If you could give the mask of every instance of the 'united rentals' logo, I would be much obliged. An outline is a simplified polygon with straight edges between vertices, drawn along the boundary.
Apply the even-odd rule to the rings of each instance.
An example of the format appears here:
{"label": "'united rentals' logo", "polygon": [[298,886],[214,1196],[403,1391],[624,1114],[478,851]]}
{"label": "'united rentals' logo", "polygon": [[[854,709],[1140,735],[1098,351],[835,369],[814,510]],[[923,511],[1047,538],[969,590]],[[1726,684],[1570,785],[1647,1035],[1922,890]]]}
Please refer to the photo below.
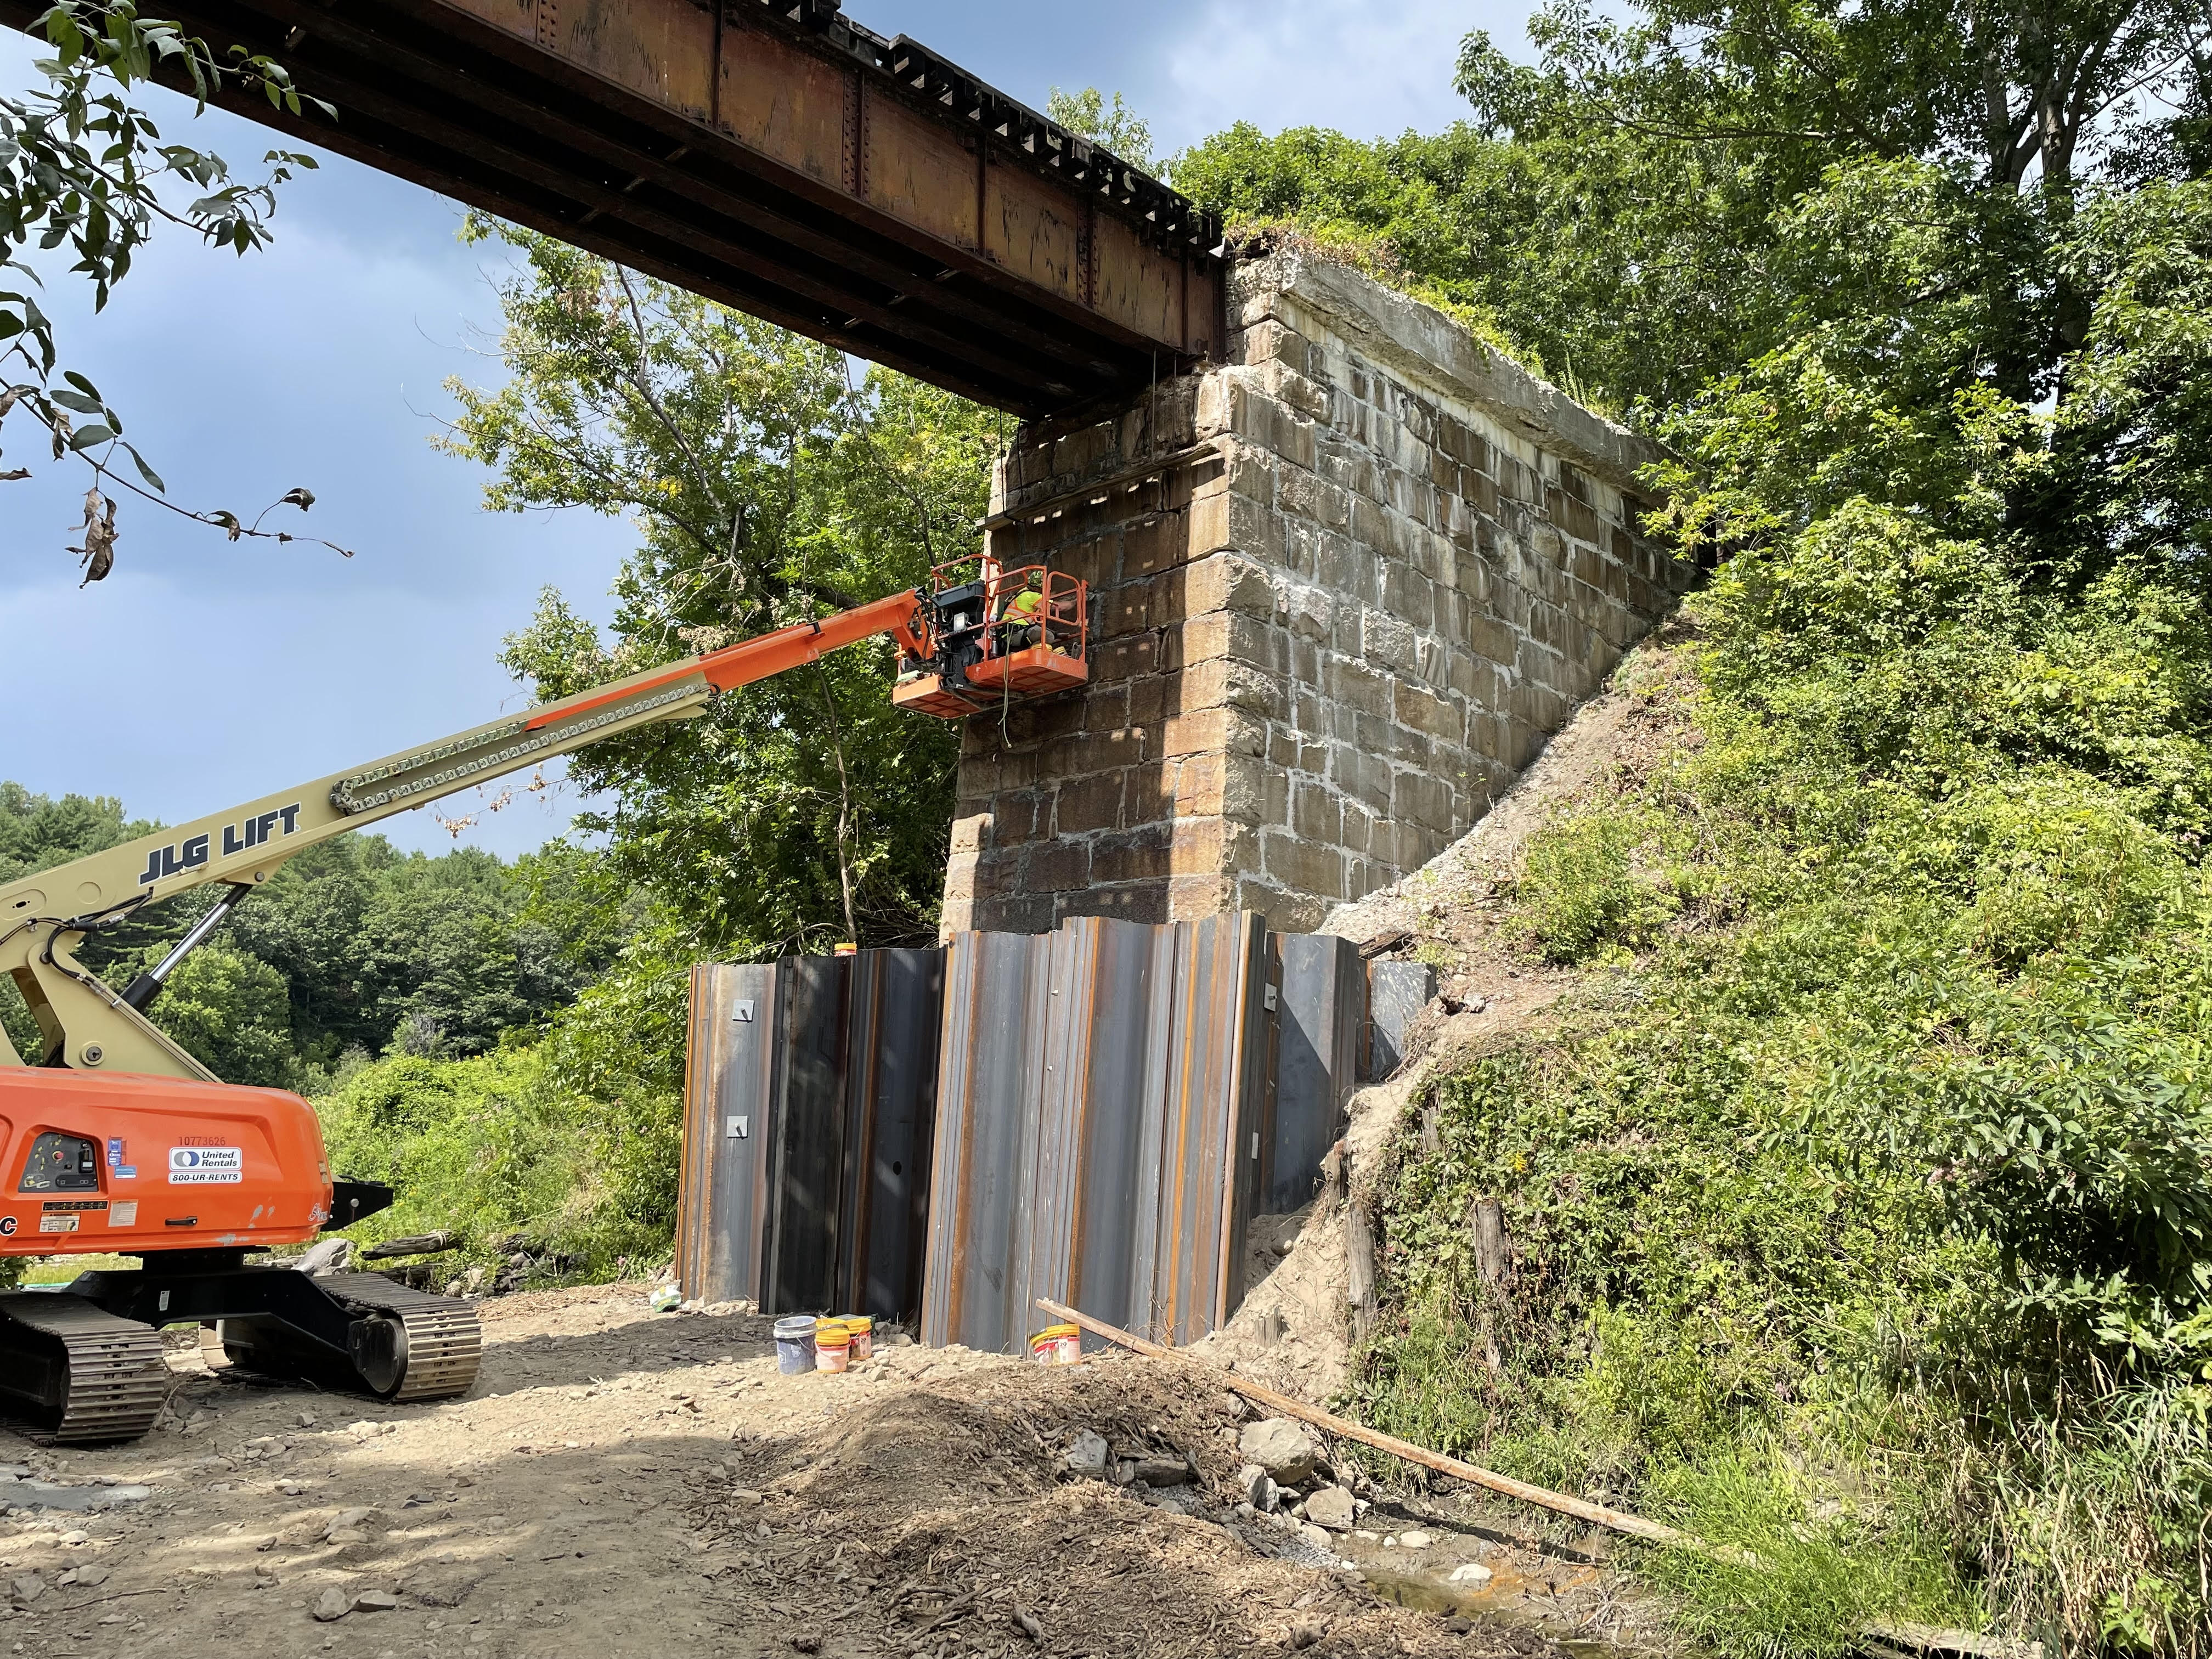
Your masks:
{"label": "'united rentals' logo", "polygon": [[[301,805],[295,804],[222,829],[222,857],[236,856],[278,838],[277,827],[282,825],[282,837],[296,834]],[[138,879],[143,887],[207,866],[212,856],[213,836],[201,834],[150,853],[148,869]]]}

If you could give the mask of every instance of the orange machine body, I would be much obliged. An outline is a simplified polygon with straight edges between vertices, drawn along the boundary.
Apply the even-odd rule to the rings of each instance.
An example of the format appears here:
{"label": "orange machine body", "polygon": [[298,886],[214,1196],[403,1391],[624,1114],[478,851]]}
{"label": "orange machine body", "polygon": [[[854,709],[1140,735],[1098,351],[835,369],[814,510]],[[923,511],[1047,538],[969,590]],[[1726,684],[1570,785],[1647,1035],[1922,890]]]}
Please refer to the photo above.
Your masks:
{"label": "orange machine body", "polygon": [[331,1188],[319,1123],[307,1102],[286,1092],[148,1076],[100,1074],[65,1069],[0,1069],[0,1256],[151,1253],[184,1249],[258,1249],[313,1241],[331,1215]]}

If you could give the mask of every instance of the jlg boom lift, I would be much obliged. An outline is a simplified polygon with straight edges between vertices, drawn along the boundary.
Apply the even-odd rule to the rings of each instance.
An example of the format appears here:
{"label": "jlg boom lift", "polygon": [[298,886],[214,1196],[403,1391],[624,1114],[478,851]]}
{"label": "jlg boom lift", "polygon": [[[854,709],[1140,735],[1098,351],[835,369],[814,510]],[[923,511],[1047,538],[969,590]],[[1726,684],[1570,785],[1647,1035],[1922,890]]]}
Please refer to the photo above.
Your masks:
{"label": "jlg boom lift", "polygon": [[[866,639],[888,635],[902,651],[898,705],[947,719],[1075,687],[1089,678],[1086,587],[1042,568],[1003,571],[987,562],[939,571],[929,586],[611,684],[0,887],[0,970],[13,975],[38,1024],[44,1051],[26,1060],[0,1031],[0,1256],[110,1253],[142,1259],[140,1270],[85,1272],[63,1291],[0,1294],[0,1407],[57,1442],[135,1438],[150,1428],[166,1395],[161,1326],[199,1322],[234,1365],[409,1402],[465,1392],[479,1364],[480,1328],[469,1304],[416,1291],[378,1273],[316,1275],[247,1263],[250,1254],[309,1241],[390,1206],[390,1188],[332,1178],[315,1114],[302,1098],[282,1091],[225,1085],[146,1018],[171,974],[255,888],[304,849],[480,782],[648,725],[702,714],[720,692],[761,681]],[[215,905],[164,961],[118,993],[73,959],[82,939],[210,883],[224,890]]]}

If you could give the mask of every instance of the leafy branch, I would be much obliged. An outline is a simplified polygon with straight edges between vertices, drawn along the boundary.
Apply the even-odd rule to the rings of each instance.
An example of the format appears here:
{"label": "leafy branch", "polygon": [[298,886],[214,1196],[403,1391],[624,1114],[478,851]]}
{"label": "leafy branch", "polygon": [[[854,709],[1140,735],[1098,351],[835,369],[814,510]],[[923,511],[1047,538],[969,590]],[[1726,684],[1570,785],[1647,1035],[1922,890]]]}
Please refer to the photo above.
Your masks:
{"label": "leafy branch", "polygon": [[[309,104],[335,118],[331,105],[301,94],[281,64],[235,46],[222,56],[174,23],[141,17],[132,0],[57,0],[36,24],[53,52],[36,63],[46,87],[0,100],[0,267],[16,285],[0,289],[0,433],[19,414],[40,429],[55,461],[75,458],[94,474],[77,553],[88,583],[104,580],[114,564],[116,488],[228,534],[290,542],[295,537],[259,528],[275,506],[310,507],[312,493],[294,489],[248,526],[228,510],[194,511],[168,501],[166,483],[123,433],[123,421],[87,377],[60,367],[53,325],[32,293],[43,281],[24,254],[67,250],[101,310],[141,249],[163,224],[192,231],[210,246],[244,254],[268,245],[278,188],[317,162],[305,153],[269,151],[258,181],[235,180],[220,155],[164,140],[154,120],[122,95],[137,84],[161,80],[190,91],[198,114],[221,91],[258,92],[275,108],[299,115]],[[162,192],[180,183],[196,193],[182,207],[171,207]],[[0,471],[0,482],[31,477],[28,466]],[[138,483],[113,470],[126,456]]]}

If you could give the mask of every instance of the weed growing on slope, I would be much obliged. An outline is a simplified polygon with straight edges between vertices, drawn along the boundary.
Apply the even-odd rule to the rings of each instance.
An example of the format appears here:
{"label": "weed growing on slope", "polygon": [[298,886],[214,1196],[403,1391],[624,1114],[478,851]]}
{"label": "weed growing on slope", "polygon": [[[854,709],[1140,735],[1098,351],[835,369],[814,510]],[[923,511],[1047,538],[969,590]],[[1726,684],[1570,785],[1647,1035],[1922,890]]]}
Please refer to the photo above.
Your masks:
{"label": "weed growing on slope", "polygon": [[[1390,1316],[1365,1356],[1358,1389],[1373,1420],[1543,1482],[1637,1505],[1759,1561],[1670,1556],[1652,1570],[1681,1593],[1686,1626],[1723,1653],[1839,1653],[1868,1623],[1902,1618],[2027,1632],[2066,1651],[2212,1652],[2212,884],[2195,861],[2205,820],[2203,665],[2174,629],[2172,586],[2122,570],[2057,605],[1991,573],[1985,550],[1861,504],[1771,551],[1741,554],[1696,602],[1699,735],[1660,775],[1534,840],[1508,925],[1531,951],[1593,969],[1580,1005],[1440,1084],[1431,1151],[1407,1140],[1381,1195]],[[1468,1213],[1478,1200],[1503,1204],[1516,1257],[1502,1282],[1477,1273]]]}

